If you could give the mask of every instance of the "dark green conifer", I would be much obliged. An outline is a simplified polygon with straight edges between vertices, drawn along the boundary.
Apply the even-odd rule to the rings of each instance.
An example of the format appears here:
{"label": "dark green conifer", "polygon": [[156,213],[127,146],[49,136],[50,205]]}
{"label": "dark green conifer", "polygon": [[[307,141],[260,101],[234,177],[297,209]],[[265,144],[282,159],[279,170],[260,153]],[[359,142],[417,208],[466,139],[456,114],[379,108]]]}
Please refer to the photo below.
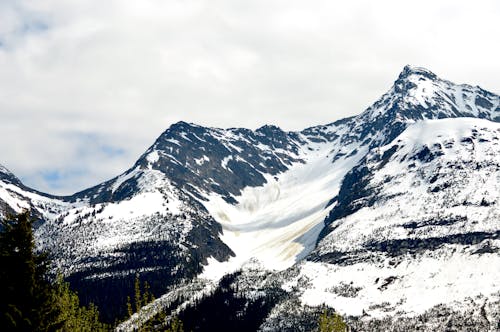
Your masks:
{"label": "dark green conifer", "polygon": [[318,327],[319,332],[347,332],[348,328],[347,324],[343,321],[342,317],[338,313],[329,314],[327,310],[325,309],[319,318]]}
{"label": "dark green conifer", "polygon": [[46,254],[35,254],[35,246],[33,238],[32,225],[29,212],[25,211],[17,216],[2,220],[0,228],[0,265],[2,269],[0,273],[0,284],[2,288],[2,294],[0,302],[1,324],[7,330],[46,331],[56,330],[61,327],[62,322],[58,320],[60,311],[56,304],[56,298],[53,293],[49,281],[45,278],[48,266],[48,259]]}
{"label": "dark green conifer", "polygon": [[8,331],[104,331],[109,328],[100,322],[97,308],[92,305],[88,307],[80,307],[78,295],[69,289],[69,284],[64,282],[60,277],[54,285],[48,279],[48,270],[50,262],[46,253],[36,253],[31,221],[29,212],[25,211],[16,217],[11,217],[0,221],[0,284],[0,329]]}
{"label": "dark green conifer", "polygon": [[135,278],[134,285],[134,292],[135,308],[135,312],[138,312],[142,306],[141,292],[139,276],[137,273]]}

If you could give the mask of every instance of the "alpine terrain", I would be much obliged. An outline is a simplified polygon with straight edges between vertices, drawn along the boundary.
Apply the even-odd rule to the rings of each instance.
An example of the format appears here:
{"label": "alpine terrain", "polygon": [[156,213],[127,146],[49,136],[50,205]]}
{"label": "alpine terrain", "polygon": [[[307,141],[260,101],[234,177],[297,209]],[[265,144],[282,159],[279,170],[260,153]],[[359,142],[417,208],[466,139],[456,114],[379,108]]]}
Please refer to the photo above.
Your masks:
{"label": "alpine terrain", "polygon": [[[5,168],[0,166],[0,212],[2,216],[28,209],[37,221],[35,233],[38,249],[52,252],[55,273],[61,273],[86,303],[94,302],[109,322],[125,317],[127,297],[133,295],[135,278],[148,283],[156,299],[117,327],[122,331],[134,330],[155,316],[157,329],[164,328],[173,317],[181,318],[186,330],[309,331],[316,328],[319,316],[326,306],[340,313],[353,331],[500,331],[500,97],[479,87],[453,84],[422,68],[406,66],[388,92],[360,115],[291,133],[274,126],[264,126],[254,131],[240,128],[218,129],[180,122],[167,129],[128,171],[108,181],[67,197],[55,197],[30,189]],[[166,316],[158,321],[159,312]]]}

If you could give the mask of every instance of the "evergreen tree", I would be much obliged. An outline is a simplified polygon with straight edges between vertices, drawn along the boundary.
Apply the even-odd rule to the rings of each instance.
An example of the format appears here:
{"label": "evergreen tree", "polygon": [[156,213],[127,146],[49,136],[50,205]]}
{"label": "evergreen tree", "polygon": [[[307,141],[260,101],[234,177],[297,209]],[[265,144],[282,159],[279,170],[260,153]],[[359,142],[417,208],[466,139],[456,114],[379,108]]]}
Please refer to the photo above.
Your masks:
{"label": "evergreen tree", "polygon": [[319,332],[346,332],[348,328],[347,324],[343,320],[341,316],[337,313],[329,314],[326,309],[325,309],[321,315],[318,322],[319,328]]}
{"label": "evergreen tree", "polygon": [[132,308],[130,296],[127,296],[127,300],[126,307],[128,317],[131,317],[133,314],[133,310]]}
{"label": "evergreen tree", "polygon": [[61,277],[55,284],[51,284],[47,276],[50,262],[46,253],[36,253],[30,216],[29,212],[25,211],[17,216],[2,220],[0,226],[0,283],[0,329],[8,331],[103,331],[109,328],[105,325],[99,322],[99,315],[96,307],[91,304],[88,308],[80,307],[78,295],[69,289],[69,284],[63,282]]}
{"label": "evergreen tree", "polygon": [[141,292],[140,285],[139,275],[137,273],[136,276],[134,284],[134,290],[135,308],[135,312],[138,312],[142,306]]}
{"label": "evergreen tree", "polygon": [[143,306],[147,305],[147,304],[152,302],[155,300],[154,295],[151,293],[149,284],[146,280],[144,283],[144,289],[143,302]]}
{"label": "evergreen tree", "polygon": [[184,332],[183,323],[183,322],[176,317],[174,317],[170,323],[170,325],[166,330],[165,332]]}
{"label": "evergreen tree", "polygon": [[99,313],[97,307],[91,304],[88,307],[80,306],[80,302],[77,294],[69,289],[69,283],[63,281],[60,276],[54,288],[61,313],[60,320],[63,321],[62,331],[86,332],[99,331],[105,331],[109,330],[109,327],[99,321]]}
{"label": "evergreen tree", "polygon": [[0,325],[7,330],[40,331],[51,331],[59,329],[63,323],[58,319],[60,312],[56,304],[56,298],[53,293],[49,282],[45,278],[48,266],[47,254],[36,254],[29,211],[25,211],[14,218],[10,218],[1,222],[0,243],[0,265],[2,269],[0,273],[0,285],[2,292],[0,303]]}
{"label": "evergreen tree", "polygon": [[132,316],[134,312],[139,312],[141,308],[154,301],[155,299],[154,295],[151,293],[149,284],[146,280],[143,284],[142,291],[141,288],[141,283],[139,278],[139,274],[136,273],[134,283],[134,295],[133,293],[134,301],[132,305],[130,296],[127,296],[126,308],[128,317]]}

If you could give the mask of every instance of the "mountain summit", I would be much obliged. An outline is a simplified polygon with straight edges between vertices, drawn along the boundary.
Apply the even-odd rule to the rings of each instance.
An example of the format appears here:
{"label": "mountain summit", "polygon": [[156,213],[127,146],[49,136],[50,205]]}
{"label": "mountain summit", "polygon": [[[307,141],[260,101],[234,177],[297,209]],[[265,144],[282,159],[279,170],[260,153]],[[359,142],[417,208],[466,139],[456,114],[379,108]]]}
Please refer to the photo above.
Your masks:
{"label": "mountain summit", "polygon": [[405,80],[403,79],[408,79],[409,76],[413,75],[417,75],[428,78],[429,79],[434,80],[438,79],[437,75],[432,72],[426,68],[409,65],[406,65],[401,72],[398,77],[398,81]]}
{"label": "mountain summit", "polygon": [[[245,303],[231,308],[242,319],[259,315],[260,329],[267,331],[309,329],[308,321],[314,321],[324,303],[347,317],[351,325],[360,330],[395,330],[420,328],[430,330],[467,329],[467,323],[480,330],[495,330],[499,322],[500,221],[500,159],[500,97],[478,87],[453,84],[422,68],[406,66],[388,91],[365,111],[356,116],[294,132],[284,131],[275,126],[264,126],[256,130],[209,128],[183,122],[171,125],[128,171],[110,180],[69,197],[58,198],[31,192],[8,176],[0,177],[0,199],[14,211],[30,206],[40,220],[36,233],[38,246],[54,253],[57,268],[86,299],[105,309],[106,318],[111,321],[123,314],[125,300],[132,292],[135,275],[148,282],[157,297],[164,295],[154,304],[155,312],[179,309],[188,321],[204,321],[193,308],[205,299],[215,303],[222,292],[233,292],[220,303]],[[146,311],[120,327],[131,330],[148,318],[152,311]]]}

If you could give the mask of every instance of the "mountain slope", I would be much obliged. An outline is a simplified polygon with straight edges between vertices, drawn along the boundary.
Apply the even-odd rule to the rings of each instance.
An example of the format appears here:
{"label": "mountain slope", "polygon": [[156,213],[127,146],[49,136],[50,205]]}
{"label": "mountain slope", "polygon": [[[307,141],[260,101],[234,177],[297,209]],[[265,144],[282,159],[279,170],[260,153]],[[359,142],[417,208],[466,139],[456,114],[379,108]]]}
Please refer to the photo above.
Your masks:
{"label": "mountain slope", "polygon": [[45,222],[35,231],[39,247],[48,250],[54,255],[56,268],[79,290],[85,302],[93,302],[102,308],[106,319],[111,321],[125,313],[126,298],[132,294],[135,276],[139,275],[141,280],[150,284],[152,292],[157,296],[163,293],[171,286],[192,278],[202,272],[202,267],[207,261],[207,257],[213,257],[218,260],[225,260],[234,253],[218,238],[222,229],[196,200],[174,187],[164,174],[158,171],[146,169],[136,169],[111,182],[110,187],[104,187],[103,192],[116,193],[115,189],[120,190],[119,181],[134,188],[126,198],[105,200],[95,203],[86,197],[76,200],[81,205],[68,210],[57,218]]}
{"label": "mountain slope", "polygon": [[[301,296],[304,303],[317,305],[325,301],[345,314],[359,316],[376,317],[421,314],[437,305],[450,304],[454,309],[470,310],[489,302],[499,300],[500,280],[500,124],[478,119],[463,118],[459,119],[427,120],[412,125],[388,145],[370,152],[347,177],[357,177],[356,187],[342,187],[339,200],[329,217],[328,233],[301,267],[300,277],[309,279],[312,284]],[[498,309],[495,314],[498,322]]]}
{"label": "mountain slope", "polygon": [[4,218],[9,215],[19,213],[25,209],[29,209],[33,217],[37,219],[46,220],[53,219],[72,205],[64,201],[63,198],[42,193],[27,187],[11,172],[0,164],[0,218]]}

